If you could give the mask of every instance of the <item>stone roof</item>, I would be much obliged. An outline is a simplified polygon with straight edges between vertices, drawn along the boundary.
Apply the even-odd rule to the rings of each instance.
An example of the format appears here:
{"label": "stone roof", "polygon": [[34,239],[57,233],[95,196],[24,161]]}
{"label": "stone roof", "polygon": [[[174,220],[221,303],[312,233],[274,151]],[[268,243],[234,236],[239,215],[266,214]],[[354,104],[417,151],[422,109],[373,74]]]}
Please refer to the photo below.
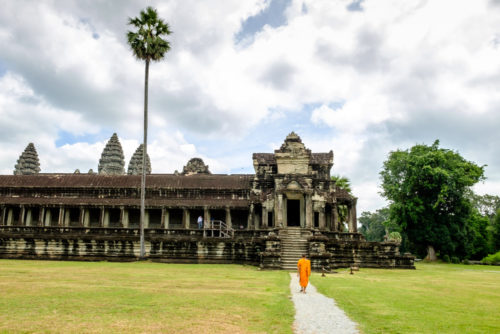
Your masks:
{"label": "stone roof", "polygon": [[[128,170],[127,174],[132,175],[142,175],[142,161],[144,144],[140,144],[138,148],[137,148],[130,161],[128,166]],[[146,154],[146,174],[151,174],[151,164],[149,154]]]}
{"label": "stone roof", "polygon": [[22,154],[20,156],[15,166],[14,175],[29,175],[36,174],[40,172],[40,165],[38,156],[37,152],[33,143],[29,143]]}
{"label": "stone roof", "polygon": [[123,150],[116,133],[114,133],[109,140],[104,149],[101,156],[101,159],[99,160],[98,171],[99,174],[105,174],[116,175],[125,174],[125,170],[124,168],[125,164]]}
{"label": "stone roof", "polygon": [[[38,174],[36,175],[0,175],[0,188],[10,187],[15,188],[35,188],[39,187],[48,188],[140,188],[141,180],[141,175],[114,175],[92,174]],[[255,175],[249,174],[228,175],[222,174],[195,174],[186,176],[170,174],[151,174],[146,176],[146,185],[148,189],[153,188],[222,189],[250,189],[250,184]]]}
{"label": "stone roof", "polygon": [[[41,205],[52,205],[56,206],[63,205],[71,206],[90,205],[100,206],[104,205],[109,206],[122,206],[135,207],[140,208],[140,198],[107,198],[85,197],[39,197],[35,198],[31,197],[20,197],[0,196],[0,203],[8,205],[28,205],[32,204]],[[250,204],[250,200],[246,199],[222,199],[199,198],[195,199],[191,198],[148,198],[146,201],[146,206],[188,207],[222,207],[229,206],[235,208],[247,208]]]}

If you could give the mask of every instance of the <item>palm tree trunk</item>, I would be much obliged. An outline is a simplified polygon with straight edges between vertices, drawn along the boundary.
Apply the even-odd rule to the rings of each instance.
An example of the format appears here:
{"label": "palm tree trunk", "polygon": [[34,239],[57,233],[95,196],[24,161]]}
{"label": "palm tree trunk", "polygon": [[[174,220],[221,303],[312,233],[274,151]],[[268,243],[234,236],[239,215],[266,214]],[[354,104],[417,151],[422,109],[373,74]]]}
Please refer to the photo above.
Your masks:
{"label": "palm tree trunk", "polygon": [[145,207],[145,197],[146,175],[146,168],[147,146],[147,136],[148,114],[148,87],[149,65],[149,59],[146,59],[145,70],[145,77],[144,100],[144,127],[143,148],[142,165],[141,188],[140,218],[140,259],[144,259],[145,255],[144,234]]}

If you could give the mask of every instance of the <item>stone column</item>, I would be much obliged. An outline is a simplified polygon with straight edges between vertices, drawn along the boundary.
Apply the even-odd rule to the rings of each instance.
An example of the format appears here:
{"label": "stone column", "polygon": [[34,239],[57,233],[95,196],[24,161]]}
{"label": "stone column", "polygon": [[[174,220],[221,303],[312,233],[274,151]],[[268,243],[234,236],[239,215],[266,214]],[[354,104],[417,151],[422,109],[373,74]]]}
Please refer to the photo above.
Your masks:
{"label": "stone column", "polygon": [[150,227],[150,219],[149,219],[150,217],[149,210],[145,209],[144,220],[144,227],[145,229]]}
{"label": "stone column", "polygon": [[0,219],[0,225],[6,225],[5,218],[6,214],[6,210],[4,206],[0,206],[0,213],[1,211],[0,217],[1,221]]}
{"label": "stone column", "polygon": [[108,227],[106,226],[105,225],[105,209],[106,208],[102,207],[101,206],[100,211],[99,226],[102,227]]}
{"label": "stone column", "polygon": [[81,211],[82,219],[82,226],[85,227],[89,227],[90,219],[90,213],[88,209],[82,207]]}
{"label": "stone column", "polygon": [[204,227],[207,226],[209,226],[211,216],[210,218],[210,212],[208,208],[209,207],[204,207],[204,214],[203,218],[204,222]]}
{"label": "stone column", "polygon": [[119,223],[121,227],[124,227],[125,219],[125,210],[124,206],[120,206],[120,214]]}
{"label": "stone column", "polygon": [[13,210],[12,208],[8,208],[7,211],[7,218],[6,225],[8,226],[12,226],[13,214]]}
{"label": "stone column", "polygon": [[183,228],[188,229],[190,224],[189,220],[190,220],[189,210],[185,208],[183,208]]}
{"label": "stone column", "polygon": [[284,227],[283,220],[283,195],[279,193],[278,197],[276,215],[276,226],[280,227]]}
{"label": "stone column", "polygon": [[266,206],[264,204],[262,207],[262,226],[263,228],[267,228],[269,227],[268,220],[268,211]]}
{"label": "stone column", "polygon": [[25,220],[24,218],[26,210],[24,205],[21,205],[20,212],[19,216],[18,225],[22,226],[25,225]]}
{"label": "stone column", "polygon": [[45,207],[40,207],[38,220],[37,225],[38,226],[44,226],[44,221]]}
{"label": "stone column", "polygon": [[49,226],[51,225],[52,215],[52,209],[51,211],[50,208],[46,210],[45,213],[43,224],[43,226]]}
{"label": "stone column", "polygon": [[226,224],[228,228],[232,228],[232,224],[230,208],[228,207],[225,208],[226,212]]}
{"label": "stone column", "polygon": [[164,227],[165,229],[169,229],[169,210],[165,208],[163,208],[163,217],[164,221],[163,219]]}
{"label": "stone column", "polygon": [[251,229],[253,220],[254,205],[253,202],[250,206],[249,212],[247,220],[247,229]]}
{"label": "stone column", "polygon": [[83,227],[84,225],[85,212],[83,206],[80,206],[79,209],[79,218],[78,222],[79,226]]}
{"label": "stone column", "polygon": [[59,207],[58,225],[59,227],[64,226],[64,217],[65,211],[63,207]]}
{"label": "stone column", "polygon": [[32,217],[32,208],[28,208],[26,211],[26,216],[25,225],[28,226],[33,226]]}
{"label": "stone column", "polygon": [[338,207],[337,203],[332,203],[332,223],[331,230],[333,231],[337,231],[339,230],[338,215]]}
{"label": "stone column", "polygon": [[313,214],[312,201],[312,197],[310,194],[306,194],[305,198],[306,202],[305,209],[305,216],[306,220],[305,222],[306,228],[312,228],[313,226]]}
{"label": "stone column", "polygon": [[323,206],[321,206],[319,212],[319,219],[318,226],[320,230],[324,230],[326,226],[325,213],[325,207]]}
{"label": "stone column", "polygon": [[349,223],[350,227],[349,228],[349,232],[354,233],[358,232],[357,231],[357,216],[356,209],[357,199],[353,199],[353,200],[351,203],[349,210]]}
{"label": "stone column", "polygon": [[70,212],[71,208],[67,208],[69,209],[65,210],[63,224],[63,226],[68,227],[70,224]]}

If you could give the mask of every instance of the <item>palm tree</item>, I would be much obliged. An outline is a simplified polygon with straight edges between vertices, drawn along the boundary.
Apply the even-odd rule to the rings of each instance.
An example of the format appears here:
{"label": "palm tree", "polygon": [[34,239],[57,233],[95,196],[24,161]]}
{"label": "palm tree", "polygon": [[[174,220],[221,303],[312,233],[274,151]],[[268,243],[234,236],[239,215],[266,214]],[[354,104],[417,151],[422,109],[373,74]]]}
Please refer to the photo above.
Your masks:
{"label": "palm tree", "polygon": [[[147,7],[146,9],[141,11],[139,17],[129,18],[128,24],[136,28],[136,31],[128,31],[127,36],[128,42],[134,55],[137,59],[145,61],[145,77],[144,100],[144,132],[143,143],[144,147],[142,159],[142,167],[146,166],[147,148],[148,101],[148,87],[149,67],[150,61],[160,61],[170,49],[170,45],[168,41],[163,38],[167,35],[171,34],[168,23],[164,22],[158,15],[157,11],[151,7]],[[144,258],[145,253],[144,240],[145,193],[146,175],[146,168],[142,168],[141,186],[140,221],[140,259]]]}

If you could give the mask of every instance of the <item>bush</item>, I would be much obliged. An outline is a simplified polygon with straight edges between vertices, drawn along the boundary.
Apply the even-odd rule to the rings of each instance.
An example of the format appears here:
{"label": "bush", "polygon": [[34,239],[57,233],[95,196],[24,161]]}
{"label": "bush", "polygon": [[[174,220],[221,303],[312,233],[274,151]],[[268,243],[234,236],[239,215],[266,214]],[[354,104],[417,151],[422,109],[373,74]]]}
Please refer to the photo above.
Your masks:
{"label": "bush", "polygon": [[460,263],[460,259],[458,257],[454,256],[452,257],[451,258],[451,262],[455,264],[459,264]]}
{"label": "bush", "polygon": [[467,265],[471,264],[470,263],[468,259],[464,259],[463,262],[463,264]]}
{"label": "bush", "polygon": [[450,259],[449,255],[445,254],[442,258],[443,262],[450,263]]}
{"label": "bush", "polygon": [[486,264],[489,264],[500,263],[500,251],[494,254],[489,255],[486,257],[482,259],[482,262]]}

